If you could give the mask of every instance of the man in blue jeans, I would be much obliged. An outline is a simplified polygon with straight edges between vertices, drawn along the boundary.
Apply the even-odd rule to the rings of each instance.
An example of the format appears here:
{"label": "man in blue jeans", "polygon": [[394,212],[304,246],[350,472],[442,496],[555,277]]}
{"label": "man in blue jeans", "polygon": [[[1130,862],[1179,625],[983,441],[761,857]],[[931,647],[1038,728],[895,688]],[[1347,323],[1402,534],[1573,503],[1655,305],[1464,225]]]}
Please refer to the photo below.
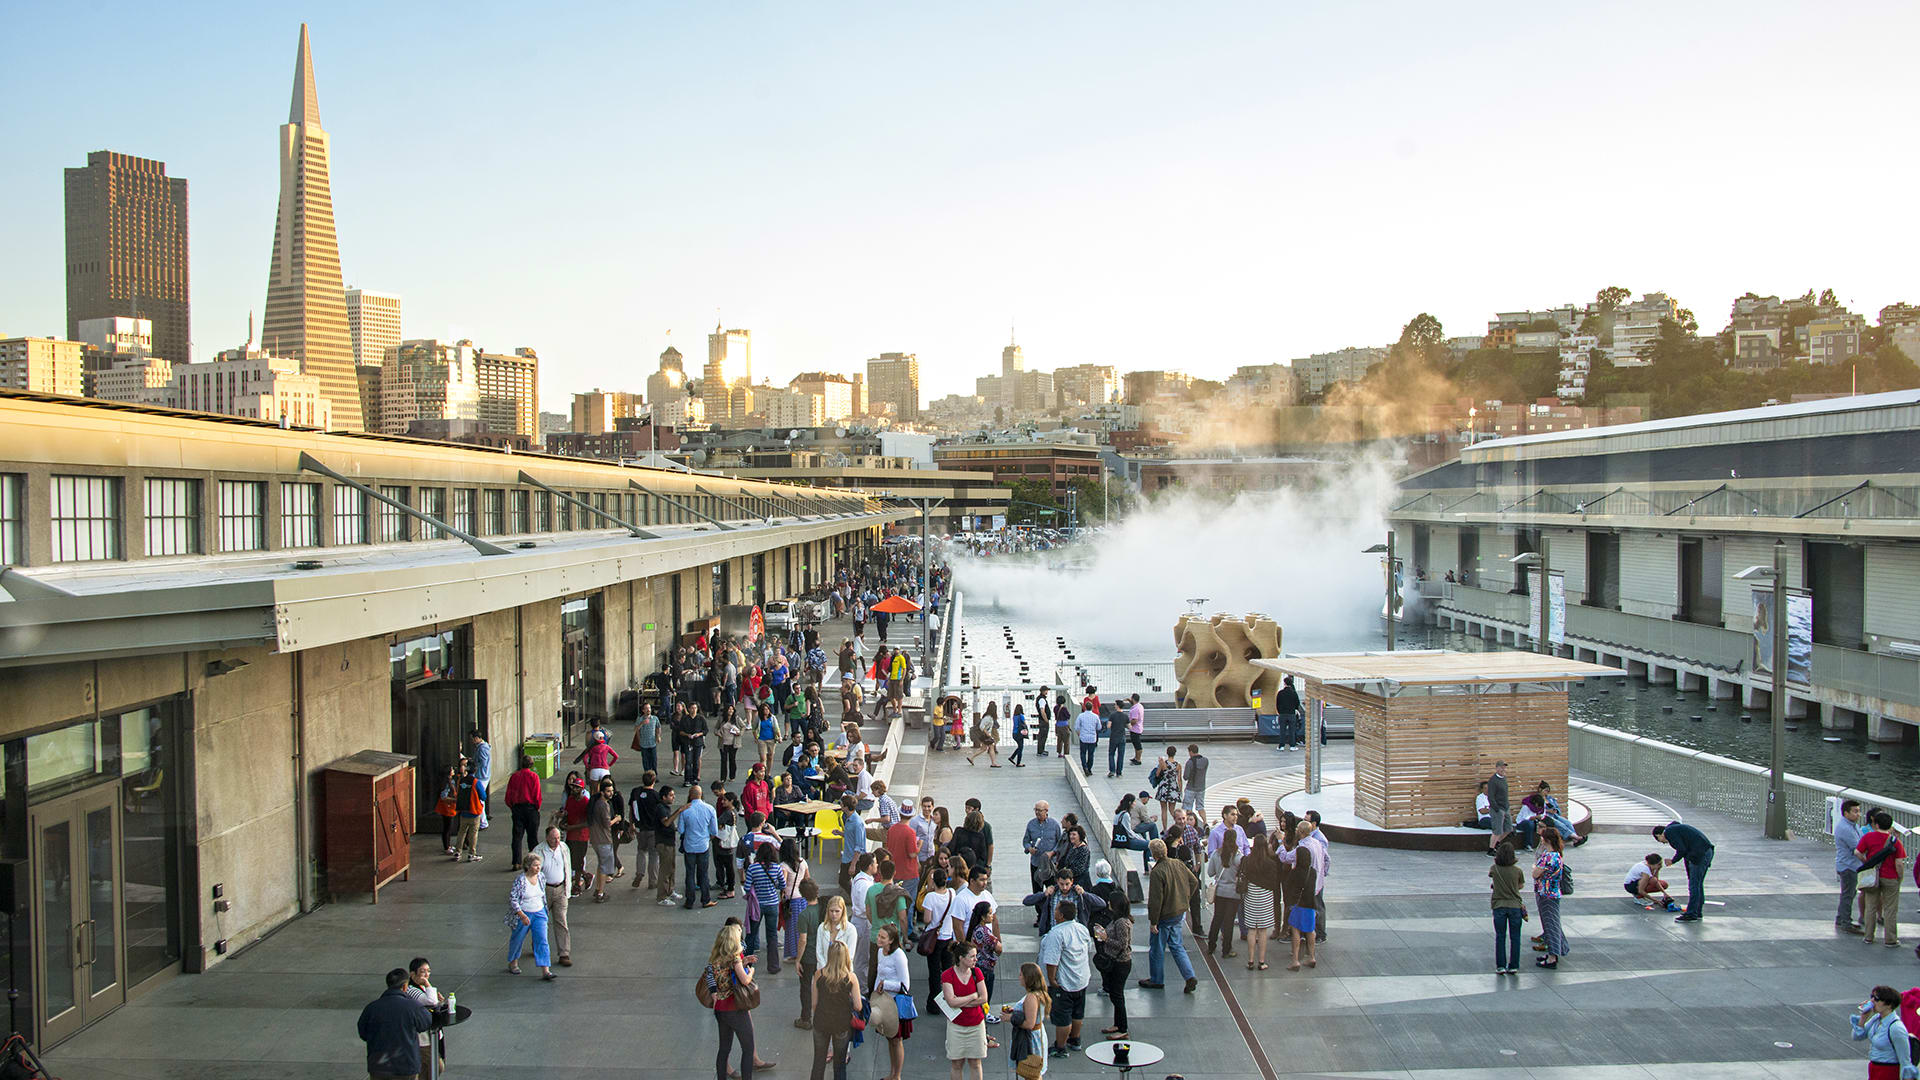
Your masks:
{"label": "man in blue jeans", "polygon": [[1676,918],[1676,922],[1700,921],[1703,916],[1704,898],[1704,879],[1711,864],[1715,848],[1709,839],[1698,828],[1678,822],[1670,822],[1667,826],[1656,826],[1651,832],[1656,841],[1670,845],[1674,850],[1673,856],[1664,860],[1664,865],[1669,866],[1685,861],[1688,881],[1688,900],[1684,913]]}
{"label": "man in blue jeans", "polygon": [[1090,777],[1096,753],[1101,726],[1101,718],[1090,707],[1082,710],[1075,719],[1073,727],[1078,740],[1079,757],[1083,772],[1086,776]]}
{"label": "man in blue jeans", "polygon": [[1104,720],[1108,738],[1108,778],[1121,778],[1127,755],[1127,746],[1128,722],[1125,714],[1112,704],[1107,704],[1105,708],[1107,714]]}
{"label": "man in blue jeans", "polygon": [[1182,924],[1188,912],[1189,900],[1198,887],[1194,874],[1182,861],[1168,858],[1164,840],[1154,839],[1149,846],[1155,864],[1149,876],[1148,911],[1151,927],[1148,979],[1139,980],[1138,986],[1144,989],[1164,989],[1164,954],[1170,951],[1180,972],[1185,978],[1185,992],[1191,994],[1197,988],[1197,979],[1182,939]]}
{"label": "man in blue jeans", "polygon": [[716,812],[702,799],[702,790],[696,783],[688,785],[688,802],[678,815],[676,822],[677,841],[684,860],[685,909],[692,910],[696,883],[700,891],[702,907],[709,908],[717,904],[711,897],[709,849],[719,836]]}
{"label": "man in blue jeans", "polygon": [[1280,740],[1277,749],[1289,751],[1296,749],[1304,742],[1304,717],[1301,700],[1290,675],[1283,677],[1283,684],[1276,697],[1276,710],[1280,723]]}

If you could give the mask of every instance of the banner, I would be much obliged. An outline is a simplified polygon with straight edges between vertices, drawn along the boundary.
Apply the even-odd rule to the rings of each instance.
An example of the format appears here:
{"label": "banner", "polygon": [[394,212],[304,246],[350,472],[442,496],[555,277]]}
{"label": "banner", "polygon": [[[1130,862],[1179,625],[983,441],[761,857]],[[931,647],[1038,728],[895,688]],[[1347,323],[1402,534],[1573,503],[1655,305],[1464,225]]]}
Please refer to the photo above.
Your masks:
{"label": "banner", "polygon": [[[1811,684],[1811,634],[1812,600],[1810,593],[1790,589],[1787,594],[1787,682],[1805,686]],[[1752,589],[1753,606],[1754,671],[1771,677],[1773,649],[1773,588],[1757,586]]]}
{"label": "banner", "polygon": [[[1555,645],[1565,644],[1566,604],[1564,574],[1557,571],[1550,571],[1547,594],[1549,626],[1548,640]],[[1529,637],[1537,643],[1540,639],[1539,570],[1529,568],[1527,572],[1530,589],[1529,602]]]}
{"label": "banner", "polygon": [[997,514],[992,516],[992,529],[995,531],[1001,531],[1006,528],[1007,520],[1007,516],[1003,514]]}

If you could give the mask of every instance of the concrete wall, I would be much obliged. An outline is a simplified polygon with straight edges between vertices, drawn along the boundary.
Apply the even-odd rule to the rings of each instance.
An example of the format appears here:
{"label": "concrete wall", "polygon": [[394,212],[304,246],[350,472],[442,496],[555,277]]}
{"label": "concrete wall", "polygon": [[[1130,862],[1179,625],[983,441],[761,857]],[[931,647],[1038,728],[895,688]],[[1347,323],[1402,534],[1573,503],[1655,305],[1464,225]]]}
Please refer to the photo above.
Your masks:
{"label": "concrete wall", "polygon": [[247,662],[245,667],[205,681],[193,696],[193,739],[196,781],[195,850],[202,896],[210,896],[213,886],[223,885],[233,910],[218,914],[209,903],[198,905],[205,960],[214,962],[214,942],[226,938],[231,950],[252,941],[298,912],[298,885],[294,776],[293,657],[250,648],[207,657]]}
{"label": "concrete wall", "polygon": [[[325,894],[320,874],[325,812],[321,778],[328,764],[366,749],[386,750],[392,747],[390,656],[384,639],[372,638],[304,651],[293,656],[299,679],[300,752],[307,798],[307,811],[299,825],[305,844],[305,862],[296,871],[308,878],[311,899]],[[202,787],[215,780],[202,766]]]}

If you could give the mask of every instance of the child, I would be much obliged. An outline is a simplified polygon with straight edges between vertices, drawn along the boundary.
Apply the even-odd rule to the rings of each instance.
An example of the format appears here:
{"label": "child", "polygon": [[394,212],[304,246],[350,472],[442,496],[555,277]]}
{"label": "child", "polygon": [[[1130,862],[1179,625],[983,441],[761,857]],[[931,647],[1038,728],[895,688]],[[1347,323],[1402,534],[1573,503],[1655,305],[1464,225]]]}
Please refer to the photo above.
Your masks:
{"label": "child", "polygon": [[1666,911],[1676,911],[1681,909],[1667,892],[1667,883],[1656,876],[1663,862],[1661,854],[1656,852],[1648,855],[1643,862],[1634,866],[1629,872],[1624,884],[1626,890],[1636,903],[1642,904],[1646,910],[1654,910],[1656,905],[1651,900],[1656,893],[1664,902]]}

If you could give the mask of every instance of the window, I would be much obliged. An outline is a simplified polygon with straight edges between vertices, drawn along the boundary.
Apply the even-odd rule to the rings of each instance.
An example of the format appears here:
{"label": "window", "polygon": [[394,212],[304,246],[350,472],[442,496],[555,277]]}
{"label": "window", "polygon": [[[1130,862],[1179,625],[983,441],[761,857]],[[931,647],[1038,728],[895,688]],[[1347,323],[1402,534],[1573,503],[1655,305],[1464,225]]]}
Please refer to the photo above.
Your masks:
{"label": "window", "polygon": [[[446,521],[446,489],[438,488],[424,487],[417,489],[418,498],[417,509],[427,516],[440,521]],[[436,526],[422,522],[421,526],[423,539],[431,540],[444,538],[445,532]]]}
{"label": "window", "polygon": [[530,532],[529,522],[530,518],[531,493],[524,490],[517,490],[512,493],[512,513],[508,531],[515,534]]}
{"label": "window", "polygon": [[146,549],[147,556],[172,556],[194,554],[201,552],[199,482],[191,479],[148,478],[144,481]]}
{"label": "window", "polygon": [[259,551],[265,547],[265,483],[249,481],[220,481],[218,485],[218,523],[219,549],[224,552]]}
{"label": "window", "polygon": [[65,562],[121,558],[120,519],[120,479],[113,477],[87,476],[52,476],[51,481],[51,516],[53,561]]}
{"label": "window", "polygon": [[367,543],[367,496],[359,490],[342,484],[333,488],[333,542],[338,545]]}
{"label": "window", "polygon": [[[383,543],[402,542],[410,539],[410,517],[395,506],[382,502],[378,520],[379,524],[378,541]],[[409,491],[405,486],[383,486],[379,488],[380,494],[403,505],[407,503]]]}
{"label": "window", "polygon": [[485,529],[489,535],[500,535],[506,533],[505,510],[506,494],[503,490],[492,489],[485,491]]}
{"label": "window", "polygon": [[475,531],[475,511],[476,493],[474,489],[454,489],[453,529],[472,535]]}
{"label": "window", "polygon": [[281,548],[317,547],[321,545],[320,498],[320,486],[315,483],[298,482],[281,484]]}
{"label": "window", "polygon": [[0,475],[0,565],[15,565],[25,561],[24,529],[25,511],[23,490],[24,478],[19,474]]}
{"label": "window", "polygon": [[538,531],[545,532],[553,531],[554,527],[553,512],[553,498],[549,492],[543,491],[535,493],[536,522],[535,527]]}

